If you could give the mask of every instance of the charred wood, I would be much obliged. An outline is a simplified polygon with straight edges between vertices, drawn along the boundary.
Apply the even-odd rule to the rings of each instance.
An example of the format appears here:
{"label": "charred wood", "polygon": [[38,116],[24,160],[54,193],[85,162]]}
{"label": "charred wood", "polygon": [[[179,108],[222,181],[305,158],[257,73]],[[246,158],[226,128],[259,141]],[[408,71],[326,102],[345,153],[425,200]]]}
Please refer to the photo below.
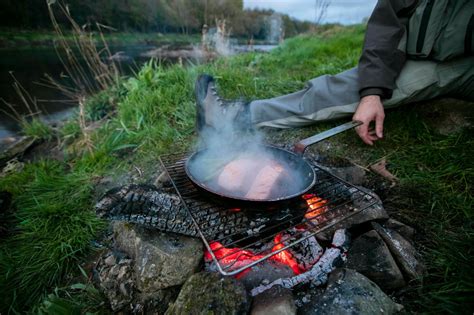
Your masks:
{"label": "charred wood", "polygon": [[317,286],[325,283],[328,278],[328,274],[336,268],[340,263],[340,262],[345,260],[349,242],[349,236],[344,228],[335,232],[333,239],[331,248],[327,249],[315,265],[307,272],[288,278],[284,278],[278,279],[266,285],[261,285],[251,290],[251,295],[255,296],[277,285],[289,289],[299,284],[311,282],[312,284]]}
{"label": "charred wood", "polygon": [[302,242],[289,249],[293,256],[298,262],[299,266],[301,270],[307,270],[317,262],[321,257],[323,253],[323,249],[317,241],[315,235],[307,236],[312,233],[308,231],[304,231],[301,236],[303,237],[308,237],[302,241]]}
{"label": "charred wood", "polygon": [[160,191],[154,187],[149,185],[128,185],[116,188],[107,192],[96,205],[96,214],[100,217],[105,219],[123,221],[134,223],[164,231],[177,233],[189,236],[197,237],[198,233],[191,218],[188,214],[186,209],[182,205],[178,196]]}
{"label": "charred wood", "polygon": [[169,192],[164,189],[159,189],[151,185],[137,185],[131,184],[110,190],[100,199],[95,208],[98,216],[105,219],[121,221],[125,221],[168,232],[172,232],[195,237],[199,237],[199,233],[194,224],[193,216],[205,237],[210,240],[221,240],[224,245],[236,239],[244,239],[250,242],[254,242],[256,238],[263,238],[268,235],[272,235],[284,229],[301,221],[301,215],[297,221],[292,219],[293,211],[286,209],[271,213],[247,211],[234,212],[230,209],[212,206],[202,200],[187,199],[187,201],[193,210],[191,215],[176,194]]}

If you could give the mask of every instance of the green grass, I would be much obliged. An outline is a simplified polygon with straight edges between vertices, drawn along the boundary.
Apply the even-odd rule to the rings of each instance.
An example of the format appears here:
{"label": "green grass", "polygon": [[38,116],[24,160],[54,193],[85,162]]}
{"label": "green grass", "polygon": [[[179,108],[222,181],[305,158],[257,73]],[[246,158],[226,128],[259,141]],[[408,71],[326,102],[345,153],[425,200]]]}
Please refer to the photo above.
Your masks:
{"label": "green grass", "polygon": [[474,187],[474,129],[464,129],[457,133],[441,135],[422,119],[416,106],[408,105],[395,110],[388,111],[384,131],[384,139],[371,148],[361,144],[359,140],[347,134],[342,137],[341,142],[349,145],[338,150],[334,154],[346,156],[366,166],[384,157],[389,162],[389,168],[400,180],[400,184],[388,192],[383,204],[389,211],[390,215],[416,228],[418,232],[416,246],[422,253],[428,271],[420,283],[411,283],[404,298],[408,310],[429,313],[471,314],[474,309],[472,297],[474,290],[474,274],[472,270],[474,231],[473,227]]}
{"label": "green grass", "polygon": [[24,119],[21,123],[20,125],[23,132],[23,134],[42,140],[51,140],[53,136],[53,131],[49,125],[42,121],[38,118],[34,118],[30,120],[28,120]]}
{"label": "green grass", "polygon": [[105,298],[93,284],[86,272],[81,267],[82,279],[77,279],[81,282],[76,282],[64,287],[56,288],[53,293],[49,294],[41,303],[34,307],[31,313],[42,315],[53,314],[75,315],[86,314],[110,314],[106,307]]}
{"label": "green grass", "polygon": [[2,302],[14,306],[18,305],[22,306],[33,305],[44,292],[45,288],[56,286],[79,262],[78,258],[85,254],[91,240],[102,224],[90,210],[92,205],[90,197],[93,188],[90,179],[90,173],[84,168],[80,171],[71,172],[66,164],[46,160],[33,164],[28,164],[22,172],[10,176],[1,180],[0,186],[13,194],[16,208],[13,235],[2,243],[0,255],[2,275],[0,281],[4,298]]}
{"label": "green grass", "polygon": [[[318,36],[305,35],[286,41],[282,47],[266,55],[251,53],[217,61],[207,65],[183,67],[178,65],[165,68],[154,62],[144,65],[136,77],[128,79],[114,92],[107,92],[90,99],[87,106],[88,120],[93,121],[104,117],[104,113],[113,108],[113,115],[91,134],[93,146],[92,152],[82,149],[83,136],[76,122],[68,122],[60,132],[61,139],[69,139],[66,158],[61,162],[44,161],[26,165],[22,172],[0,179],[0,189],[12,192],[17,210],[13,225],[17,230],[0,245],[1,262],[0,283],[8,304],[1,308],[2,314],[10,306],[17,311],[27,310],[34,305],[43,310],[56,304],[88,307],[74,296],[66,294],[71,284],[68,279],[77,273],[77,266],[90,251],[90,243],[101,229],[101,223],[96,219],[92,210],[95,181],[100,177],[134,170],[135,165],[145,170],[153,169],[159,155],[188,148],[194,140],[194,118],[193,83],[199,73],[206,72],[216,75],[221,92],[228,97],[245,96],[250,99],[269,97],[291,92],[303,87],[307,80],[322,74],[333,74],[357,65],[365,29],[358,27],[345,28]],[[409,311],[439,313],[473,312],[470,302],[474,281],[470,265],[472,258],[472,224],[473,130],[465,130],[458,134],[443,136],[421,123],[416,110],[405,107],[388,113],[384,140],[373,147],[367,147],[352,133],[347,133],[334,140],[340,143],[332,153],[342,155],[366,165],[386,156],[391,164],[391,168],[401,180],[399,187],[385,203],[393,216],[416,227],[422,236],[417,244],[422,250],[429,271],[422,284],[412,283],[403,299]],[[339,123],[332,122],[294,131],[281,132],[302,137]],[[63,288],[62,293],[51,296],[55,288]]]}

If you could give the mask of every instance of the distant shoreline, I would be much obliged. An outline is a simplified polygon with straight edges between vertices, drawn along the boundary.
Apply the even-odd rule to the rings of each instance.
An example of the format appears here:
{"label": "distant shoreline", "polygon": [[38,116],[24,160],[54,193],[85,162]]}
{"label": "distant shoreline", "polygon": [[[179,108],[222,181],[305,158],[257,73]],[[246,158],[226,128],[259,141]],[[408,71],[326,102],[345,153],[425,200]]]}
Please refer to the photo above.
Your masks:
{"label": "distant shoreline", "polygon": [[[200,42],[200,34],[183,34],[173,33],[163,34],[158,32],[152,33],[126,32],[118,32],[116,33],[105,33],[104,37],[108,45],[139,44],[153,45],[174,44],[192,44]],[[9,29],[0,29],[0,49],[24,48],[51,47],[57,39],[56,32],[49,30],[31,30]],[[93,33],[94,40],[100,43],[101,39],[99,33]],[[74,40],[72,33],[66,33],[66,39],[72,41]]]}
{"label": "distant shoreline", "polygon": [[[153,45],[159,46],[168,44],[177,45],[199,44],[201,40],[201,36],[199,33],[191,34],[172,33],[148,32],[144,33],[138,32],[117,32],[115,33],[103,33],[104,37],[108,45],[125,45],[130,44]],[[10,29],[0,29],[0,49],[26,49],[48,47],[52,47],[57,39],[56,33],[51,30],[32,30]],[[94,39],[100,45],[101,39],[99,33],[96,32],[92,34]],[[241,38],[237,38],[239,44],[246,44],[249,39]],[[72,42],[74,39],[72,33],[66,33],[66,39]],[[268,44],[263,40],[253,40],[253,44]]]}

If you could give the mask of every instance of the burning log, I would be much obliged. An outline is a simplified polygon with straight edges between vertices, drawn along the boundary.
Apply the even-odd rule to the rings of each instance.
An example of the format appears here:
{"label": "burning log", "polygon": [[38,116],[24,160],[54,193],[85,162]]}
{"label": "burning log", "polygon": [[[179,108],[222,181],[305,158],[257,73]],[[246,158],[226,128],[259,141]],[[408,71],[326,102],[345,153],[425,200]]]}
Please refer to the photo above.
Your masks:
{"label": "burning log", "polygon": [[288,253],[282,254],[288,256],[297,263],[298,267],[292,269],[301,271],[295,273],[298,274],[307,271],[318,261],[323,253],[323,249],[317,241],[314,235],[313,235],[303,227],[290,228],[286,233],[281,233],[275,237],[273,251],[280,249],[299,239],[303,238],[302,241],[287,249]]}
{"label": "burning log", "polygon": [[[318,260],[322,253],[322,249],[313,235],[299,243],[291,249],[283,250],[269,258],[270,261],[290,267],[294,274],[299,274],[306,271]],[[223,268],[229,271],[236,270],[246,266],[264,257],[263,250],[258,254],[251,250],[246,250],[238,248],[227,248],[222,244],[218,242],[212,242],[209,246]],[[297,228],[293,228],[286,233],[279,233],[273,238],[273,242],[270,249],[275,252],[284,248],[289,243],[295,241],[294,234],[301,233]],[[204,256],[207,263],[207,269],[211,271],[219,270],[212,259],[212,255],[207,251]],[[309,231],[303,231],[302,234],[303,237],[308,236]],[[237,274],[237,278],[241,276],[247,271]]]}
{"label": "burning log", "polygon": [[149,185],[126,185],[109,191],[102,197],[96,205],[96,213],[99,217],[111,220],[125,221],[169,232],[179,233],[184,235],[198,237],[198,233],[190,216],[182,205],[178,196],[161,192],[154,187]]}
{"label": "burning log", "polygon": [[[284,250],[269,258],[287,265],[291,267],[295,274],[299,274],[301,272],[300,267],[297,261],[290,251]],[[272,251],[274,252],[284,248],[285,245],[283,241],[284,234],[280,233],[275,236],[274,241],[275,246],[273,246]]]}
{"label": "burning log", "polygon": [[349,236],[344,228],[335,232],[332,243],[332,247],[326,250],[325,252],[316,264],[308,271],[293,277],[276,280],[267,285],[260,285],[251,290],[251,295],[255,296],[277,285],[290,289],[299,284],[310,282],[316,285],[324,284],[327,280],[329,273],[334,270],[341,261],[346,259],[346,253],[349,241]]}
{"label": "burning log", "polygon": [[[177,195],[160,190],[151,185],[136,185],[132,184],[119,187],[109,190],[98,202],[95,207],[96,213],[99,217],[111,220],[124,221],[142,225],[146,227],[196,237],[200,236],[188,212]],[[241,211],[241,208],[227,209],[215,208],[215,212],[205,208],[197,209],[194,213],[201,227],[207,227],[202,231],[207,239],[222,239],[229,235],[236,237],[258,236],[269,226],[275,225],[284,220],[288,220],[288,224],[296,224],[288,219],[291,209],[283,209],[270,217],[264,213]],[[195,202],[190,199],[190,203]]]}
{"label": "burning log", "polygon": [[[227,248],[217,241],[210,244],[211,249],[221,265],[228,271],[232,271],[246,266],[253,262],[263,258],[264,254],[257,254],[250,250],[246,250],[238,248]],[[295,274],[299,274],[301,272],[298,263],[291,253],[285,250],[270,257],[269,260],[283,265],[289,266]],[[216,265],[213,261],[210,253],[206,252],[204,255],[207,270],[212,271],[218,270]],[[284,247],[284,244],[281,242],[282,234],[277,234],[273,240],[274,246],[272,247],[272,251],[276,251]],[[251,269],[248,269],[243,271],[235,276],[239,278]]]}

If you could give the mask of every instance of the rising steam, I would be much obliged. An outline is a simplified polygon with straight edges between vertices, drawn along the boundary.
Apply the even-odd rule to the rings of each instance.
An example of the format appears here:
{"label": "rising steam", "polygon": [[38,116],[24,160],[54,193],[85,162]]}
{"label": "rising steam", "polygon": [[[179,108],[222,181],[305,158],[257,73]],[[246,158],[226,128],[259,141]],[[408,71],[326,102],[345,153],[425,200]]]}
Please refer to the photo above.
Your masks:
{"label": "rising steam", "polygon": [[[214,192],[233,196],[238,199],[259,200],[248,195],[252,183],[258,176],[260,170],[269,165],[277,165],[282,168],[284,172],[276,185],[271,190],[271,194],[265,200],[270,199],[275,200],[299,193],[308,185],[308,172],[302,173],[302,166],[298,159],[288,159],[287,153],[284,160],[280,151],[274,148],[264,144],[262,133],[258,130],[246,131],[249,126],[240,126],[235,118],[234,108],[229,107],[224,111],[222,107],[216,105],[207,115],[206,122],[214,126],[205,128],[199,134],[197,149],[199,153],[194,156],[192,162],[188,164],[188,169],[205,187]],[[224,189],[217,179],[222,171],[231,161],[248,161],[252,160],[252,167],[245,168],[246,173],[241,175],[248,178],[244,187],[230,191]]]}

